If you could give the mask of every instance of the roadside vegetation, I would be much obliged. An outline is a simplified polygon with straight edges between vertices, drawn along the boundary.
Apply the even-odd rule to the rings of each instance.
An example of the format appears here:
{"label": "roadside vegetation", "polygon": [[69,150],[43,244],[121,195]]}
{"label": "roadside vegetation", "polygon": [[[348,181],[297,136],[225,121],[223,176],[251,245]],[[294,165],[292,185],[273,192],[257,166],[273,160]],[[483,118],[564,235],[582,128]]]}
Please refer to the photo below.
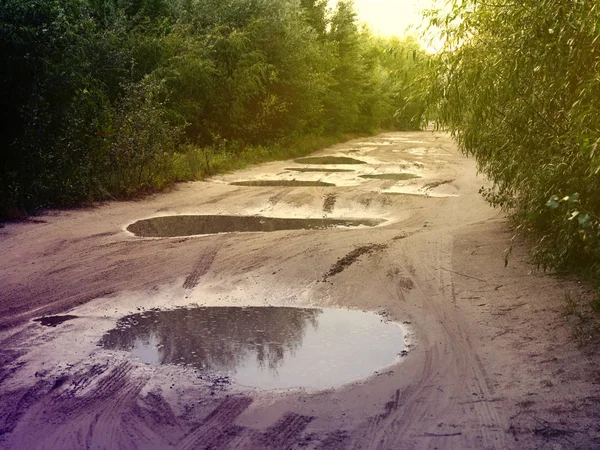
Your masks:
{"label": "roadside vegetation", "polygon": [[0,171],[0,217],[17,217],[38,207],[74,205],[102,199],[121,198],[162,188],[177,180],[190,180],[260,161],[299,156],[353,134],[371,133],[378,129],[413,129],[419,127],[424,109],[423,90],[416,89],[415,81],[425,68],[416,40],[375,37],[360,25],[350,2],[342,1],[331,11],[323,0],[8,0],[0,4],[0,87],[3,100]]}
{"label": "roadside vegetation", "polygon": [[535,257],[541,268],[562,271],[578,271],[586,274],[600,287],[600,112],[600,2],[584,0],[496,0],[488,2],[463,0],[450,2],[451,10],[428,12],[429,19],[446,40],[445,48],[435,59],[435,70],[431,97],[439,122],[451,130],[463,151],[476,157],[479,169],[491,179],[493,187],[483,192],[490,203],[510,212],[520,230],[533,239]]}

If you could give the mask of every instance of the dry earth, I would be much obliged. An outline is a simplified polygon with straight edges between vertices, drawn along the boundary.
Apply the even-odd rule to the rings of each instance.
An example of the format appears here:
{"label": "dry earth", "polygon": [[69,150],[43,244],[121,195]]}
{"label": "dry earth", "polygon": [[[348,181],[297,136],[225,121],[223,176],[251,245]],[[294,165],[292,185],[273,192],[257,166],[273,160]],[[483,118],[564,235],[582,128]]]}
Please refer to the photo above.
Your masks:
{"label": "dry earth", "polygon": [[[473,161],[462,157],[445,133],[391,133],[334,146],[315,155],[358,158],[367,164],[330,166],[352,172],[310,172],[285,169],[317,167],[291,161],[265,164],[210,180],[179,185],[173,191],[135,202],[113,202],[90,209],[48,212],[33,222],[7,224],[0,232],[0,447],[8,449],[169,448],[453,449],[600,448],[600,357],[577,345],[564,315],[564,293],[587,296],[587,290],[576,281],[533,272],[523,245],[518,242],[505,269],[502,253],[513,237],[505,219],[481,199]],[[121,353],[97,347],[100,337],[122,317],[135,311],[191,305],[224,305],[338,307],[374,311],[405,325],[410,336],[409,352],[396,363],[364,380],[327,390],[260,391],[202,379],[185,367],[146,365]],[[139,218],[181,214],[257,215],[294,218],[371,218],[388,220],[377,227],[220,234],[172,238],[137,238],[125,229]],[[258,180],[317,181],[336,185],[328,186],[232,186],[229,182]],[[55,327],[44,327],[32,319],[53,313],[79,316]],[[422,177],[404,180],[363,178],[360,176],[408,172]]]}

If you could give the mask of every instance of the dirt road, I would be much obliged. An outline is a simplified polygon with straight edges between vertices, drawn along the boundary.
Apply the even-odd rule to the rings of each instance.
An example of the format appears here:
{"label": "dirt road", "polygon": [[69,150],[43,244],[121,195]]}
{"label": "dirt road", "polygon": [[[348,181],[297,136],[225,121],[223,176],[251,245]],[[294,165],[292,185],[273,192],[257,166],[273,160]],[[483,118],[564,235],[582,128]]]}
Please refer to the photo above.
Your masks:
{"label": "dirt road", "polygon": [[[352,158],[357,161],[329,160],[272,162],[203,182],[178,185],[173,191],[136,202],[113,202],[90,209],[50,212],[30,222],[11,224],[0,230],[0,447],[8,449],[173,448],[445,449],[600,448],[600,358],[577,347],[564,316],[564,295],[587,292],[576,282],[534,272],[522,244],[517,244],[506,269],[502,254],[512,236],[506,221],[477,194],[484,181],[476,177],[474,162],[461,156],[447,134],[424,132],[386,134],[334,146],[312,156]],[[131,313],[189,305],[216,306],[277,306],[347,308],[376,312],[406,327],[410,344],[399,362],[364,379],[328,390],[302,389],[263,391],[203,378],[184,366],[146,364],[124,353],[97,346],[101,338],[121,318]],[[362,226],[167,237],[137,237],[125,229],[134,222],[152,217],[199,214],[285,218],[377,220]],[[77,317],[49,328],[32,319],[52,314],[68,314]],[[184,226],[170,235],[191,233]],[[252,220],[242,226],[257,226]]]}

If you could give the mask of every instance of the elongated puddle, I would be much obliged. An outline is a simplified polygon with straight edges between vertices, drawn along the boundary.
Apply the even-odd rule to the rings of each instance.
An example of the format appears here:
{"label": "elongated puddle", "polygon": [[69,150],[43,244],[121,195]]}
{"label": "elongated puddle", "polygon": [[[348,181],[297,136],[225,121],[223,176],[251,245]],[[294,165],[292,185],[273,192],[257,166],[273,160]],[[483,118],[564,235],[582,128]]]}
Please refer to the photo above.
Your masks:
{"label": "elongated puddle", "polygon": [[388,173],[386,174],[376,174],[362,175],[359,177],[366,179],[388,180],[397,181],[409,180],[410,179],[421,178],[420,176],[415,174],[409,173]]}
{"label": "elongated puddle", "polygon": [[316,164],[327,165],[331,164],[333,165],[340,164],[344,165],[359,164],[366,164],[366,162],[352,158],[346,157],[326,156],[324,157],[312,157],[302,158],[294,160],[296,163],[303,164]]}
{"label": "elongated puddle", "polygon": [[357,311],[330,309],[306,309],[283,307],[200,307],[138,313],[119,319],[116,328],[104,334],[101,342],[104,348],[125,351],[146,363],[192,366],[208,376],[228,377],[240,385],[265,389],[279,389],[297,387],[328,388],[370,376],[376,370],[394,363],[404,347],[403,330],[398,324],[384,321],[376,314]]}
{"label": "elongated puddle", "polygon": [[64,322],[78,318],[78,316],[72,315],[58,315],[54,316],[46,316],[34,319],[32,321],[39,322],[42,326],[55,327],[63,323]]}
{"label": "elongated puddle", "polygon": [[294,171],[304,173],[335,173],[354,172],[354,170],[348,169],[343,169],[323,168],[285,168],[285,170],[290,171]]}
{"label": "elongated puddle", "polygon": [[128,226],[127,230],[138,236],[147,237],[169,237],[186,236],[232,232],[270,232],[284,230],[307,229],[324,229],[332,227],[340,227],[375,226],[381,224],[385,220],[375,219],[311,219],[279,218],[255,216],[190,215],[182,215],[178,216],[166,216],[140,220]]}
{"label": "elongated puddle", "polygon": [[255,187],[319,187],[334,186],[336,184],[319,181],[288,180],[252,180],[250,181],[245,181],[231,182],[230,185],[244,186]]}

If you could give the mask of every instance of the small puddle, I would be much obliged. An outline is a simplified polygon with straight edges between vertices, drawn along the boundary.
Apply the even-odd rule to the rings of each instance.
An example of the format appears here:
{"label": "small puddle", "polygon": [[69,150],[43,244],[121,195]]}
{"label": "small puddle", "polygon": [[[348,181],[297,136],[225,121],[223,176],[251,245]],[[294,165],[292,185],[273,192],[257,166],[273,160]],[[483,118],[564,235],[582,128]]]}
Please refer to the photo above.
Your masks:
{"label": "small puddle", "polygon": [[263,186],[277,186],[300,187],[308,187],[331,186],[335,186],[335,184],[326,182],[316,181],[287,180],[286,180],[254,180],[250,181],[241,181],[228,183],[231,185],[244,186],[254,186],[258,187]]}
{"label": "small puddle", "polygon": [[366,164],[366,162],[352,158],[346,157],[338,157],[329,156],[325,157],[310,157],[293,160],[297,163],[302,164],[321,164],[325,165],[332,164],[332,165],[339,164],[343,165],[356,164]]}
{"label": "small puddle", "polygon": [[417,178],[421,178],[420,176],[415,174],[409,173],[389,173],[385,174],[362,175],[359,177],[367,179],[390,180],[399,181],[413,179]]}
{"label": "small puddle", "polygon": [[72,315],[58,315],[54,316],[47,316],[39,318],[33,319],[35,321],[39,323],[44,326],[55,327],[63,322],[78,318],[78,316]]}
{"label": "small puddle", "polygon": [[373,227],[386,221],[379,219],[324,219],[279,218],[256,216],[191,215],[180,215],[176,216],[166,216],[140,220],[128,226],[127,230],[137,236],[146,237],[174,237],[233,232],[271,232],[285,230],[312,229],[319,230],[334,227],[349,227],[366,226]]}
{"label": "small puddle", "polygon": [[200,307],[160,311],[150,311],[127,316],[119,320],[116,327],[105,334],[100,343],[107,349],[125,351],[147,364],[171,364],[193,367],[209,378],[227,377],[240,385],[264,389],[278,389],[298,387],[329,388],[370,376],[376,370],[395,363],[404,348],[404,330],[395,323],[385,322],[376,314],[357,311],[334,309],[306,309],[286,307]]}
{"label": "small puddle", "polygon": [[348,169],[344,169],[322,168],[285,168],[285,170],[289,171],[293,171],[305,173],[335,173],[350,172],[354,172],[354,170]]}

